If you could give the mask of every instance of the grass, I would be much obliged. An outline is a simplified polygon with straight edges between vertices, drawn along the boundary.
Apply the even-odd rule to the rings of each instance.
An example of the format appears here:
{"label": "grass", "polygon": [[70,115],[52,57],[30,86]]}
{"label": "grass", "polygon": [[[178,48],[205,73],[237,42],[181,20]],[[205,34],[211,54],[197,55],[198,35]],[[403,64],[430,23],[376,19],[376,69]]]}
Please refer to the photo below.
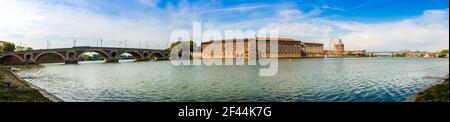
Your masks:
{"label": "grass", "polygon": [[7,68],[6,66],[1,66],[0,64],[0,102],[51,102],[48,98],[44,97],[38,90],[32,88],[27,84],[23,81],[14,76]]}
{"label": "grass", "polygon": [[449,102],[449,79],[447,78],[444,82],[444,83],[436,85],[424,91],[419,93],[416,98],[416,102]]}

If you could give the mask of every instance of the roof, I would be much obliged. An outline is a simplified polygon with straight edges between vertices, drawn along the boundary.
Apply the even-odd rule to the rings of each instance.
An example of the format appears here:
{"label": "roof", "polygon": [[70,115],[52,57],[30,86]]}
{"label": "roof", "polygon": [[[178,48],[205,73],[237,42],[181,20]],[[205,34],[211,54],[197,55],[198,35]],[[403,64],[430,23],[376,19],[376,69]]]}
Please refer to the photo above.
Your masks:
{"label": "roof", "polygon": [[287,38],[264,38],[258,37],[255,39],[260,40],[271,40],[284,41],[298,41],[293,39]]}
{"label": "roof", "polygon": [[303,42],[304,44],[311,45],[324,45],[322,43],[314,42]]}
{"label": "roof", "polygon": [[[293,39],[287,38],[268,38],[262,37],[264,38],[258,37],[257,36],[256,41],[270,40],[268,41],[296,41],[301,42],[301,41]],[[228,39],[224,40],[213,40],[205,42],[202,42],[202,44],[207,44],[211,43],[215,41],[236,41],[236,39]],[[239,39],[239,41],[245,40],[245,41],[249,39],[247,38],[243,39]],[[254,37],[253,39],[255,39]]]}
{"label": "roof", "polygon": [[337,45],[344,45],[341,38],[340,40],[339,38],[339,41]]}

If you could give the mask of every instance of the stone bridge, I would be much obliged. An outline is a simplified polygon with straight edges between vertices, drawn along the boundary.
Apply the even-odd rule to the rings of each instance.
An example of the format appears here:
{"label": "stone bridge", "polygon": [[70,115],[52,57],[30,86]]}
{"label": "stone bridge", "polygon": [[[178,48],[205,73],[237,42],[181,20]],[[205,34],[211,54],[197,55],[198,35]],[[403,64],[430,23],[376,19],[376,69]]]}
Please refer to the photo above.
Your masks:
{"label": "stone bridge", "polygon": [[106,62],[118,62],[121,55],[127,53],[132,55],[136,61],[162,60],[169,59],[169,54],[167,51],[163,50],[147,49],[127,48],[100,47],[99,47],[76,47],[72,48],[48,49],[28,51],[21,51],[5,53],[0,53],[0,64],[29,64],[52,63],[61,63],[63,62],[67,64],[77,64],[81,59],[81,55],[85,53],[91,52],[95,52],[103,56]]}

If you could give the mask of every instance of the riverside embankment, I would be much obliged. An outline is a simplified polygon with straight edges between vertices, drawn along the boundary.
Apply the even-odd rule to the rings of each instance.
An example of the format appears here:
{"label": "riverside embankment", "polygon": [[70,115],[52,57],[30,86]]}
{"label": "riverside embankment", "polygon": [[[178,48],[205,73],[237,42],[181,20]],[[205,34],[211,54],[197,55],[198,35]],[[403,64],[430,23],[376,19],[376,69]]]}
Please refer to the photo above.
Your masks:
{"label": "riverside embankment", "polygon": [[449,75],[446,75],[441,81],[431,86],[411,97],[406,101],[410,102],[449,102]]}
{"label": "riverside embankment", "polygon": [[44,90],[31,84],[30,84],[23,80],[14,73],[9,66],[0,65],[0,102],[62,102],[62,100],[58,98]]}

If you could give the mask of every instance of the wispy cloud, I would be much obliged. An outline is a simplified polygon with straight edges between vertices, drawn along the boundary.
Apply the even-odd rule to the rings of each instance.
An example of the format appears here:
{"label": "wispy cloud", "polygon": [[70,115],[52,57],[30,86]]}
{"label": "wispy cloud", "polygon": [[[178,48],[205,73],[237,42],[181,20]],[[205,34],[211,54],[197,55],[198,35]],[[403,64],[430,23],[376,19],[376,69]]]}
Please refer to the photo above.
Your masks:
{"label": "wispy cloud", "polygon": [[140,3],[142,5],[149,7],[156,7],[160,1],[161,0],[137,0],[139,4]]}
{"label": "wispy cloud", "polygon": [[204,14],[218,12],[234,12],[236,11],[241,12],[245,12],[257,9],[266,8],[270,6],[268,5],[240,5],[242,6],[230,7],[226,8],[216,9],[205,10],[197,13],[198,14]]}
{"label": "wispy cloud", "polygon": [[321,6],[322,9],[326,9],[340,11],[347,11],[345,9],[337,7],[326,5]]}

